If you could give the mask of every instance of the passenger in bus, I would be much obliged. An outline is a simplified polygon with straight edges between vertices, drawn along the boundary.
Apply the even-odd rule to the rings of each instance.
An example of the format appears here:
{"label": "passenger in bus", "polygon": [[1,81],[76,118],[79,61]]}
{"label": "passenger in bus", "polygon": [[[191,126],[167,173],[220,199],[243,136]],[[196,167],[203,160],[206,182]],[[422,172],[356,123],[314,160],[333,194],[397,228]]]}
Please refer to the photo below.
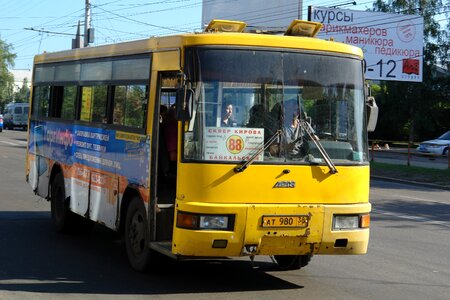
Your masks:
{"label": "passenger in bus", "polygon": [[268,148],[271,155],[276,156],[286,152],[292,155],[298,154],[301,146],[301,139],[299,140],[301,133],[301,129],[299,125],[299,113],[297,101],[294,99],[290,99],[285,102],[283,106],[281,102],[275,103],[271,110],[266,122],[265,133],[267,130],[269,138],[278,130],[282,130],[282,134],[278,141],[274,143]]}
{"label": "passenger in bus", "polygon": [[261,104],[257,104],[253,106],[252,106],[249,111],[249,121],[247,125],[247,127],[252,128],[264,128],[265,118],[266,120],[266,114],[264,106]]}
{"label": "passenger in bus", "polygon": [[266,112],[264,105],[260,104],[256,104],[250,108],[249,115],[249,121],[246,127],[253,128],[264,128],[264,140],[266,141],[276,132],[276,128],[279,124],[272,117],[271,113]]}
{"label": "passenger in bus", "polygon": [[166,105],[160,105],[160,118],[159,120],[161,125],[163,123],[166,117],[168,109]]}
{"label": "passenger in bus", "polygon": [[291,121],[289,125],[284,128],[286,136],[286,141],[289,145],[290,144],[296,140],[298,138],[299,132],[298,133],[299,127],[299,115],[296,113],[294,113],[290,119]]}
{"label": "passenger in bus", "polygon": [[289,144],[293,142],[298,138],[299,134],[298,129],[299,131],[299,118],[300,114],[299,110],[298,103],[295,99],[290,99],[285,102],[284,107],[284,129],[286,136],[286,142]]}
{"label": "passenger in bus", "polygon": [[224,127],[236,127],[237,125],[237,123],[233,115],[233,105],[230,103],[229,103],[225,106],[225,110],[223,116],[222,114],[222,119],[221,126]]}
{"label": "passenger in bus", "polygon": [[175,105],[172,105],[169,109],[166,115],[166,118],[164,126],[165,130],[164,134],[165,136],[167,150],[169,154],[169,160],[172,162],[176,162],[177,158],[177,138],[178,124],[176,118],[176,110]]}
{"label": "passenger in bus", "polygon": [[282,103],[279,102],[275,103],[270,111],[269,115],[267,121],[266,119],[267,128],[271,128],[270,129],[271,134],[275,133],[278,129],[280,129],[281,120],[283,119],[283,115],[281,114],[282,108],[281,104]]}
{"label": "passenger in bus", "polygon": [[177,159],[177,138],[178,124],[175,116],[176,110],[173,104],[168,110],[166,106],[160,105],[160,112],[159,147],[158,151],[159,175],[162,175],[162,182],[166,184],[174,184],[176,179],[177,165],[176,167]]}
{"label": "passenger in bus", "polygon": [[300,111],[297,99],[291,99],[285,102],[285,122],[284,130],[287,148],[288,153],[292,155],[299,154],[301,149],[302,143],[303,142],[302,138],[304,134],[300,125]]}
{"label": "passenger in bus", "polygon": [[165,131],[166,119],[168,108],[164,105],[160,105],[160,116],[159,120],[160,124],[159,130],[158,157],[158,161],[159,167],[158,165],[159,174],[165,178],[168,176],[170,168],[169,157],[166,144]]}

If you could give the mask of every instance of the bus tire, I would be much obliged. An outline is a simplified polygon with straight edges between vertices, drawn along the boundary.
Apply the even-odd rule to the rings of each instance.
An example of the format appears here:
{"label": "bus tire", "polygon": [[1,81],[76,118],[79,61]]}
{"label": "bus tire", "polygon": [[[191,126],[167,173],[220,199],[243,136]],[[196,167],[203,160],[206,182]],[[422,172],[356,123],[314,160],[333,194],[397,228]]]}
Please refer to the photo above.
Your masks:
{"label": "bus tire", "polygon": [[126,216],[124,238],[128,260],[132,268],[137,271],[142,272],[146,271],[150,264],[151,249],[149,247],[150,236],[146,211],[144,205],[139,197],[135,196],[131,201],[128,207]]}
{"label": "bus tire", "polygon": [[281,270],[297,270],[308,265],[311,259],[311,255],[275,255],[274,258],[278,265]]}
{"label": "bus tire", "polygon": [[64,233],[68,232],[73,225],[73,217],[71,212],[69,208],[70,206],[70,201],[66,197],[65,193],[64,178],[61,172],[58,172],[55,176],[52,182],[51,187],[51,214],[53,222],[56,228],[56,231],[60,233]]}

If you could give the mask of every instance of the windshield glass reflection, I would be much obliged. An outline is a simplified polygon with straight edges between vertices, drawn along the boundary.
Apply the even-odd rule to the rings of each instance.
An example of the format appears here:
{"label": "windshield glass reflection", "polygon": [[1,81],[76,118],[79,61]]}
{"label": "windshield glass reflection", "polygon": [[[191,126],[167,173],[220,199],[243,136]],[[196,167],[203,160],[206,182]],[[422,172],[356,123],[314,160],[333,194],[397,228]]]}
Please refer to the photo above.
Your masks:
{"label": "windshield glass reflection", "polygon": [[[184,129],[184,159],[189,160],[239,163],[247,160],[259,152],[254,161],[268,163],[305,163],[325,164],[324,160],[317,146],[307,135],[300,123],[304,122],[308,123],[334,164],[353,164],[367,161],[367,144],[364,120],[364,101],[362,68],[361,61],[353,58],[302,53],[227,49],[192,48],[187,51],[186,58],[188,62],[186,71],[195,91],[193,117]],[[278,130],[282,133],[263,151],[264,145]]]}

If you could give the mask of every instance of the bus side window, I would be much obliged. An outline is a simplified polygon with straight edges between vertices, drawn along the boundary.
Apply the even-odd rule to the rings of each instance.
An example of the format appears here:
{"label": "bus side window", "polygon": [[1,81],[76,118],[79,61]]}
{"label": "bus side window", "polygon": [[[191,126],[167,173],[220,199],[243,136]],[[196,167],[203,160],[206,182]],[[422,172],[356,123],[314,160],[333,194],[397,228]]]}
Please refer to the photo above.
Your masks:
{"label": "bus side window", "polygon": [[76,93],[77,91],[76,86],[53,86],[52,97],[52,102],[50,106],[51,112],[49,117],[59,118],[67,120],[74,120],[75,115],[76,99]]}
{"label": "bus side window", "polygon": [[144,128],[146,112],[147,110],[147,102],[148,86],[135,84],[137,85],[115,86],[114,89],[114,99],[113,120],[113,124],[137,128]]}
{"label": "bus side window", "polygon": [[94,86],[83,86],[82,90],[81,109],[80,120],[84,121],[88,121],[101,123],[104,122],[107,117],[107,97],[108,85],[96,85]]}
{"label": "bus side window", "polygon": [[32,116],[35,118],[44,118],[49,116],[50,100],[50,86],[37,86],[35,87],[34,88],[33,99]]}
{"label": "bus side window", "polygon": [[58,104],[57,117],[66,120],[75,120],[76,102],[77,90],[77,86],[63,86],[65,87],[60,87],[61,89],[60,93],[57,93],[57,97],[56,101]]}

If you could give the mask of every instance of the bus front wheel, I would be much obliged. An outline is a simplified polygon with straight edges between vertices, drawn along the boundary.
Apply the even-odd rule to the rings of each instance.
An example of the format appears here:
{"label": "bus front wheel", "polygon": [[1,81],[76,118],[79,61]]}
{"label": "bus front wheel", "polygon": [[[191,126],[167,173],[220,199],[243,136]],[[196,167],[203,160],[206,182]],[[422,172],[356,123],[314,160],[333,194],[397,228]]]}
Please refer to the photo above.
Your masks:
{"label": "bus front wheel", "polygon": [[308,265],[308,264],[311,259],[311,255],[275,255],[274,258],[281,270],[297,270]]}
{"label": "bus front wheel", "polygon": [[150,239],[147,215],[143,204],[139,197],[134,197],[129,205],[126,216],[124,238],[128,260],[132,268],[137,271],[142,272],[147,270],[150,263],[150,255],[151,251],[149,247],[149,241]]}

